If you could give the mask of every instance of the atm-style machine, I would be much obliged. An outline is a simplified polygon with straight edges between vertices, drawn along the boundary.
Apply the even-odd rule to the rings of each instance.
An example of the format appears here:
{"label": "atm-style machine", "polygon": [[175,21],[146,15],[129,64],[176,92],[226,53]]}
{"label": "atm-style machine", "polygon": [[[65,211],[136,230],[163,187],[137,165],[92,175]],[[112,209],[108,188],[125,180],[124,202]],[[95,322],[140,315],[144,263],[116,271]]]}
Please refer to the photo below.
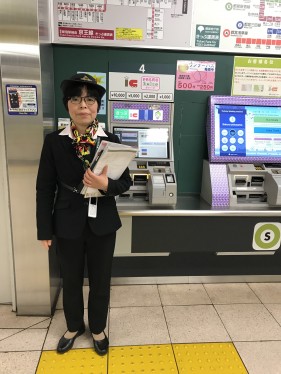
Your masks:
{"label": "atm-style machine", "polygon": [[207,125],[207,132],[209,161],[204,160],[202,180],[201,197],[213,206],[238,207],[274,207],[281,206],[281,99],[265,98],[218,96],[210,96]]}
{"label": "atm-style machine", "polygon": [[137,157],[130,163],[129,167],[133,183],[129,191],[117,197],[117,202],[119,206],[126,205],[143,206],[147,205],[164,206],[172,206],[176,205],[177,199],[177,186],[174,166],[173,145],[173,103],[165,102],[145,102],[123,101],[109,101],[109,130],[118,136],[121,143],[132,146],[138,149]]}

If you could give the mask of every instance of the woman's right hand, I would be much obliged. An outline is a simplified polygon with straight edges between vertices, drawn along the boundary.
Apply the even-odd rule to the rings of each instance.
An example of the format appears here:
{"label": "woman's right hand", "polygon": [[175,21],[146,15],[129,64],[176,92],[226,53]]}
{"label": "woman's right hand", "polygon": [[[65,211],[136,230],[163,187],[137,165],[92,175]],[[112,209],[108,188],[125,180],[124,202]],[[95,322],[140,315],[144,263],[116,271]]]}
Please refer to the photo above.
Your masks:
{"label": "woman's right hand", "polygon": [[50,245],[51,247],[52,241],[53,240],[41,240],[41,243],[44,248],[49,250]]}

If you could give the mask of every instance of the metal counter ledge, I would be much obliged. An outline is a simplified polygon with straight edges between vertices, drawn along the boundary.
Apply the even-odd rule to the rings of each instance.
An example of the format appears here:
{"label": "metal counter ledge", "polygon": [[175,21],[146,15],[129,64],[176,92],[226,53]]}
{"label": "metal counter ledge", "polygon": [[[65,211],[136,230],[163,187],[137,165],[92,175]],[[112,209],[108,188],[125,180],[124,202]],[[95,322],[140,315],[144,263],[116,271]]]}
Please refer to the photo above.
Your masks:
{"label": "metal counter ledge", "polygon": [[275,207],[248,207],[250,205],[238,207],[212,207],[198,195],[182,195],[184,194],[178,196],[176,207],[156,206],[150,206],[143,203],[127,205],[125,202],[119,203],[117,201],[118,210],[121,217],[124,216],[260,216],[281,217],[281,207],[273,208]]}

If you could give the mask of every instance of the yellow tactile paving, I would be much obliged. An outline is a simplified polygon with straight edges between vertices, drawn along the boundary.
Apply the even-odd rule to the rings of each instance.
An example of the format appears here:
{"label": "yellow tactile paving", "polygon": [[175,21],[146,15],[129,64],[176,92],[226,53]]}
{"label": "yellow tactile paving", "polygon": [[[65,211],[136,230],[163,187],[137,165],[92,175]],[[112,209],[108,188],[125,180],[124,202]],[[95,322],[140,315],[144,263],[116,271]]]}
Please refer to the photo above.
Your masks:
{"label": "yellow tactile paving", "polygon": [[178,367],[180,374],[188,373],[193,374],[246,374],[248,373],[241,360],[233,344],[231,343],[206,343],[202,344],[174,344],[173,346]]}
{"label": "yellow tactile paving", "polygon": [[110,347],[108,356],[99,357],[92,349],[74,349],[63,355],[59,355],[54,351],[43,351],[41,357],[36,374],[184,374],[188,373],[193,374],[248,374],[236,350],[232,343],[202,343],[200,344],[147,345],[140,346]]}
{"label": "yellow tactile paving", "polygon": [[43,351],[40,360],[36,373],[37,374],[107,374],[107,356],[100,357],[91,349],[72,349],[72,350],[62,355],[58,354],[54,351]]}
{"label": "yellow tactile paving", "polygon": [[144,374],[148,373],[155,374],[178,374],[176,363],[171,345],[151,345],[147,346],[131,346],[111,348],[109,353],[108,370],[108,374]]}

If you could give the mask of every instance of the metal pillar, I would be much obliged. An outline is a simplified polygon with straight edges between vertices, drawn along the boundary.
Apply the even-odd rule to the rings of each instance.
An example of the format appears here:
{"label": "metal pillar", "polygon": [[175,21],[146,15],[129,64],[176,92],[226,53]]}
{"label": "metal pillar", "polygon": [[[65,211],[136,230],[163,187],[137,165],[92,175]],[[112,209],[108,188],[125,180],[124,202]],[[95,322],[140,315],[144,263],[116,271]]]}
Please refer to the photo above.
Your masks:
{"label": "metal pillar", "polygon": [[[50,315],[59,285],[59,278],[53,250],[49,253],[42,248],[36,238],[35,209],[35,184],[39,158],[43,141],[44,132],[54,128],[54,105],[50,95],[53,95],[53,65],[49,32],[49,2],[41,0],[39,2],[30,0],[25,2],[18,0],[0,0],[0,32],[2,41],[0,45],[2,98],[3,102],[3,131],[0,135],[5,144],[7,165],[8,204],[10,209],[12,254],[14,269],[15,289],[17,315]],[[9,111],[7,99],[7,85],[31,85],[35,87],[37,92],[38,111],[37,115],[12,115]]]}

